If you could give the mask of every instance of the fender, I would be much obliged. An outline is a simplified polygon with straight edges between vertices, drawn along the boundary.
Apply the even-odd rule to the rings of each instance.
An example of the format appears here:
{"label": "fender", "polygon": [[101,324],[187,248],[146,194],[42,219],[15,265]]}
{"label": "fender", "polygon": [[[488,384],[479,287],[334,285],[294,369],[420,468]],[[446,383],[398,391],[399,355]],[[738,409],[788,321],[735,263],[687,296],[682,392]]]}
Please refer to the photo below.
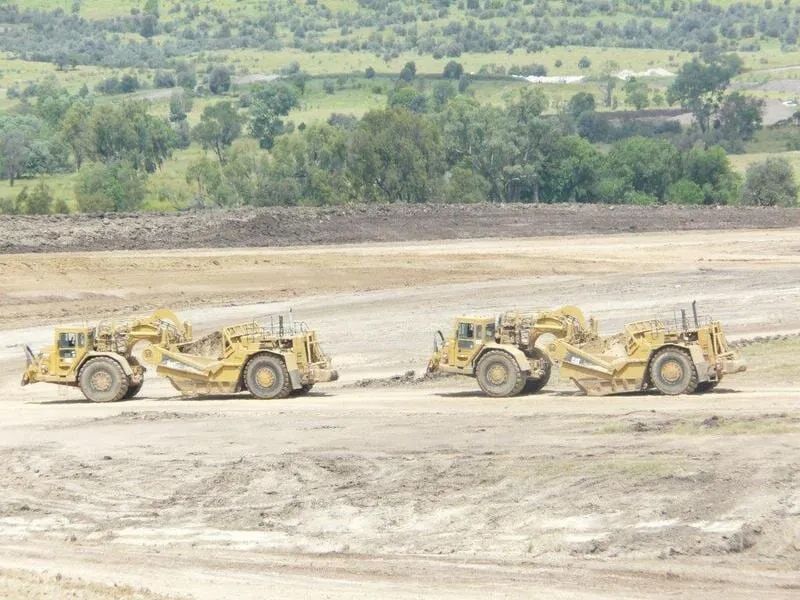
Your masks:
{"label": "fender", "polygon": [[133,370],[127,359],[121,355],[113,352],[103,352],[91,351],[86,353],[83,359],[70,375],[65,378],[67,381],[76,382],[80,371],[87,362],[93,358],[100,357],[106,357],[111,359],[118,363],[127,377],[133,377]]}
{"label": "fender", "polygon": [[530,365],[526,356],[520,349],[515,346],[491,342],[489,343],[485,343],[480,351],[473,360],[471,364],[473,371],[483,356],[487,351],[496,350],[502,351],[510,355],[518,365],[522,372],[529,372],[531,369]]}

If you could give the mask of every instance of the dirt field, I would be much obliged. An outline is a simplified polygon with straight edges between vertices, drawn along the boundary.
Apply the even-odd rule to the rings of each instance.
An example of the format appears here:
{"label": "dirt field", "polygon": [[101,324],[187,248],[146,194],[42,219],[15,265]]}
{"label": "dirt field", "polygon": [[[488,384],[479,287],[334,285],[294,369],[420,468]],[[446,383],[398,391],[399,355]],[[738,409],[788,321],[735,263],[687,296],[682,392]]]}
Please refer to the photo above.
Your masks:
{"label": "dirt field", "polygon": [[[82,598],[401,598],[487,598],[796,597],[800,588],[800,316],[800,229],[782,229],[371,244],[306,248],[6,255],[0,258],[0,414],[0,597],[47,598],[71,593]],[[607,333],[633,318],[673,314],[673,307],[694,299],[724,321],[732,338],[770,337],[742,347],[752,369],[705,396],[668,398],[650,394],[591,399],[576,394],[568,383],[555,380],[542,395],[500,400],[484,398],[469,379],[448,379],[398,386],[358,386],[355,381],[423,369],[434,329],[445,327],[454,313],[577,304],[599,317]],[[182,306],[198,330],[287,308],[316,327],[343,376],[342,381],[318,388],[307,398],[265,402],[240,397],[182,400],[161,380],[149,378],[141,398],[113,405],[84,404],[76,392],[43,384],[18,388],[22,343],[46,344],[52,321],[127,315],[161,303]]]}
{"label": "dirt field", "polygon": [[48,216],[0,216],[0,253],[29,252],[254,247],[427,240],[526,237],[561,235],[689,230],[800,227],[800,208],[769,208],[677,206],[571,205],[480,204],[468,205],[394,204],[311,208],[251,208],[236,210],[208,210],[166,214],[120,214]]}

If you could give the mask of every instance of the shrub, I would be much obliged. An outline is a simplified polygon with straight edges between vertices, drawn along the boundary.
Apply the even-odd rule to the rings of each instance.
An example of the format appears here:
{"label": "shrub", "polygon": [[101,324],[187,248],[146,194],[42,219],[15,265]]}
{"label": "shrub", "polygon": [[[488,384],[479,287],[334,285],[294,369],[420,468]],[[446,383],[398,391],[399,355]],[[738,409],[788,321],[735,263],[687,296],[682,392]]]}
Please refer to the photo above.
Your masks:
{"label": "shrub", "polygon": [[145,188],[146,176],[136,170],[128,163],[118,162],[119,163],[101,164],[97,163],[85,165],[79,172],[77,181],[75,185],[75,194],[79,210],[85,212],[134,211],[141,207],[145,194]]}
{"label": "shrub", "polygon": [[684,178],[672,183],[667,190],[666,199],[669,202],[679,204],[702,204],[705,199],[705,194],[701,186],[694,182]]}
{"label": "shrub", "polygon": [[745,182],[742,192],[742,203],[747,205],[760,206],[796,206],[798,197],[798,189],[791,166],[784,158],[769,158],[763,162],[754,164],[747,169]]}

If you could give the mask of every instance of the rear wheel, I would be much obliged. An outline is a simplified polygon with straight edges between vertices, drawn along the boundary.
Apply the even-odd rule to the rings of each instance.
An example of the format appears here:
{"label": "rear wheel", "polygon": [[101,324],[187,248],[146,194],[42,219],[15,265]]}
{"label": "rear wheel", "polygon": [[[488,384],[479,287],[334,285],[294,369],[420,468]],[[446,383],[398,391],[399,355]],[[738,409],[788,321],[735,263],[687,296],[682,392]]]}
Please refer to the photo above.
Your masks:
{"label": "rear wheel", "polygon": [[531,373],[536,375],[528,377],[524,387],[522,393],[527,394],[533,394],[539,392],[549,381],[551,374],[552,364],[550,360],[543,351],[537,348],[534,348],[525,353],[531,365]]}
{"label": "rear wheel", "polygon": [[248,362],[245,369],[244,378],[247,389],[253,396],[263,399],[285,398],[290,395],[292,390],[290,376],[283,360],[277,357],[269,355],[257,355]]}
{"label": "rear wheel", "polygon": [[85,397],[94,402],[113,402],[122,399],[129,390],[129,380],[119,363],[108,357],[97,357],[87,361],[81,369],[78,378],[79,386]]}
{"label": "rear wheel", "polygon": [[482,390],[488,395],[494,397],[508,397],[518,394],[525,386],[526,378],[513,357],[504,351],[494,350],[486,353],[480,360],[476,369],[477,380]]}
{"label": "rear wheel", "polygon": [[694,392],[698,385],[698,378],[695,366],[687,352],[673,348],[666,348],[659,351],[652,360],[650,367],[650,376],[652,384],[661,392],[668,395],[690,394]]}

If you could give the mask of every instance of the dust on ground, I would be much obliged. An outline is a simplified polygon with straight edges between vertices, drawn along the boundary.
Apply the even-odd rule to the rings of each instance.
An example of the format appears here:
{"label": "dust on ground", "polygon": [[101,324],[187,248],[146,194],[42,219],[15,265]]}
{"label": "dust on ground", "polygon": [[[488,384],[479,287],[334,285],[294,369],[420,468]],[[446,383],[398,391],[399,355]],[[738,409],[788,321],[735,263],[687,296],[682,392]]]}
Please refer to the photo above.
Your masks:
{"label": "dust on ground", "polygon": [[[800,323],[800,229],[785,229],[370,244],[316,248],[7,255],[0,258],[11,277],[0,280],[0,481],[0,566],[1,586],[55,572],[72,581],[195,598],[259,598],[274,588],[285,598],[484,598],[490,593],[504,597],[795,597],[800,585],[800,371],[797,367]],[[661,315],[692,300],[721,319],[752,365],[749,372],[728,378],[710,395],[669,398],[650,393],[587,399],[556,377],[542,395],[504,399],[483,398],[472,379],[447,377],[404,386],[424,370],[433,332],[457,314],[578,304],[597,317],[606,334],[637,318]],[[304,397],[266,402],[238,396],[183,400],[163,381],[149,374],[141,398],[109,405],[85,403],[77,391],[43,384],[18,388],[22,343],[45,344],[53,321],[101,309],[118,318],[154,302],[185,306],[197,332],[289,307],[315,327],[343,378]],[[244,304],[260,292],[262,303]]]}

